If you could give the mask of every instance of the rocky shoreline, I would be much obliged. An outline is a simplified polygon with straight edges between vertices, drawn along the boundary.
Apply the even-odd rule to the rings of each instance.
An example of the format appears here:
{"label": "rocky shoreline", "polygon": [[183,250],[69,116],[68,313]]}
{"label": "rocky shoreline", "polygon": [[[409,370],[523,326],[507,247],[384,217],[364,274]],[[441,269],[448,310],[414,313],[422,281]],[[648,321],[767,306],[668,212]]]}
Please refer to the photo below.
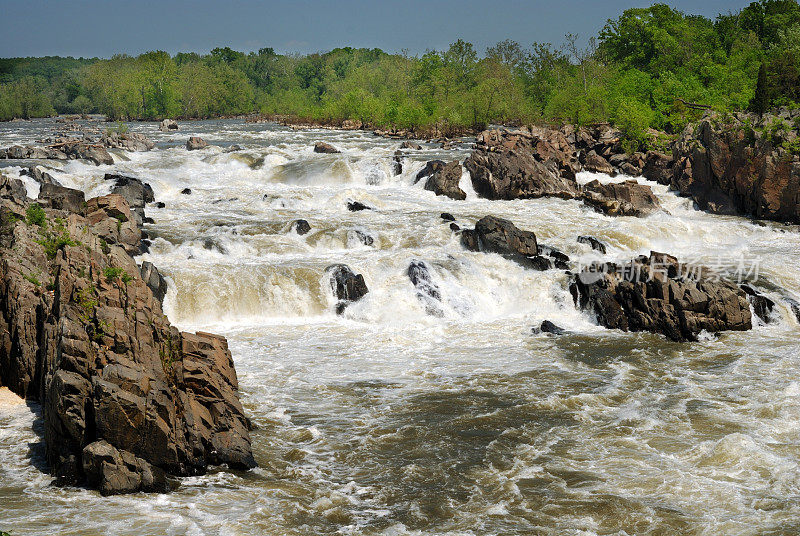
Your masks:
{"label": "rocky shoreline", "polygon": [[210,466],[226,465],[232,469],[248,469],[255,466],[250,444],[249,423],[239,400],[236,371],[225,338],[207,333],[184,333],[171,326],[160,306],[166,286],[158,271],[147,262],[138,267],[132,256],[142,249],[141,217],[136,214],[145,203],[146,189],[131,187],[134,178],[115,188],[119,192],[85,201],[83,192],[54,185],[44,185],[36,202],[27,198],[23,182],[0,175],[0,383],[22,397],[41,402],[47,463],[59,485],[87,485],[105,494],[167,490],[174,485],[169,476],[201,474]]}

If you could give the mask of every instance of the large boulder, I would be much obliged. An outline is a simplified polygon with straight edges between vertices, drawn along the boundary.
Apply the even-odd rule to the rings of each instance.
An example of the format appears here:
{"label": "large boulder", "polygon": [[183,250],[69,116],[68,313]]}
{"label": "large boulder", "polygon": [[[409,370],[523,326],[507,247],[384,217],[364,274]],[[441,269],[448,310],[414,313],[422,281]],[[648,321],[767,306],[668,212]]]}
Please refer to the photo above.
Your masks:
{"label": "large boulder", "polygon": [[521,230],[508,220],[492,216],[486,216],[477,222],[474,229],[466,229],[461,232],[461,243],[467,250],[497,253],[526,267],[538,270],[546,270],[556,265],[556,258],[550,258],[542,251],[533,232]]}
{"label": "large boulder", "polygon": [[610,183],[604,184],[594,180],[583,186],[582,193],[582,198],[585,203],[606,214],[616,216],[645,216],[661,209],[660,203],[650,187],[639,183],[634,180],[629,180],[619,183]]}
{"label": "large boulder", "polygon": [[616,175],[614,168],[608,160],[599,155],[593,150],[587,155],[583,164],[585,170],[587,171],[607,174],[612,176]]}
{"label": "large boulder", "polygon": [[314,146],[313,152],[318,153],[324,153],[331,154],[340,153],[340,151],[331,145],[327,143],[323,142],[317,142]]}
{"label": "large boulder", "polygon": [[647,151],[645,159],[645,163],[643,171],[643,176],[648,179],[663,185],[670,185],[673,173],[672,170],[674,162],[672,156],[656,151]]}
{"label": "large boulder", "polygon": [[188,139],[186,146],[189,151],[195,150],[199,150],[208,147],[208,143],[201,138],[196,136],[193,136]]}
{"label": "large boulder", "polygon": [[155,201],[154,194],[151,186],[139,179],[123,175],[115,174],[105,174],[104,180],[109,181],[114,181],[111,191],[115,194],[121,195],[126,200],[132,211],[135,215],[139,224],[143,223],[145,216],[144,208],[147,204]]}
{"label": "large boulder", "polygon": [[329,278],[331,289],[335,298],[338,300],[336,304],[336,310],[337,314],[342,314],[348,305],[363,298],[369,291],[364,280],[363,275],[354,273],[349,266],[342,264],[336,264],[327,267],[325,271]]}
{"label": "large boulder", "polygon": [[559,131],[540,129],[534,132],[520,131],[509,133],[498,131],[485,131],[479,135],[477,147],[463,164],[470,173],[473,186],[478,195],[490,199],[512,199],[546,197],[576,198],[580,192],[574,177],[579,165],[567,140]]}
{"label": "large boulder", "polygon": [[701,332],[715,333],[731,330],[736,331],[749,330],[752,326],[751,312],[745,292],[732,283],[709,279],[693,279],[687,275],[693,272],[669,255],[653,252],[648,257],[642,256],[621,267],[611,263],[599,264],[574,276],[569,288],[578,306],[593,313],[600,324],[608,328],[626,331],[646,331],[662,334],[671,340],[680,341],[695,340]]}
{"label": "large boulder", "polygon": [[148,492],[167,492],[170,488],[164,471],[127,451],[120,451],[103,439],[89,444],[82,450],[82,466],[89,486],[99,490],[103,496],[143,491]]}
{"label": "large boulder", "polygon": [[83,191],[48,183],[42,184],[40,190],[38,198],[40,205],[49,207],[54,209],[63,210],[76,213],[82,213],[85,209],[85,199]]}
{"label": "large boulder", "polygon": [[164,119],[160,122],[159,129],[160,131],[165,132],[176,131],[179,129],[179,125],[175,120],[166,118],[168,119]]}
{"label": "large boulder", "polygon": [[462,200],[466,199],[466,194],[459,186],[462,173],[462,168],[458,161],[454,161],[446,164],[440,161],[433,161],[426,164],[426,168],[421,171],[417,176],[417,180],[425,177],[424,173],[428,170],[430,171],[424,186],[425,189],[433,192],[437,195],[443,195],[458,200]]}

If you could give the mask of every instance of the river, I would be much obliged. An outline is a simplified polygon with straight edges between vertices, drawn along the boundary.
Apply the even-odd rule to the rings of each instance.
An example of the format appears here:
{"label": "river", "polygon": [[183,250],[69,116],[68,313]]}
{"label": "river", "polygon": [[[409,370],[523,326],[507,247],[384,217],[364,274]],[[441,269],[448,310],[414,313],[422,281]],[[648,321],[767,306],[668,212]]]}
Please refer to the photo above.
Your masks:
{"label": "river", "polygon": [[[468,143],[447,151],[430,144],[408,154],[402,174],[393,176],[391,158],[400,142],[357,131],[296,130],[271,124],[246,124],[239,120],[182,122],[180,132],[158,133],[155,124],[131,124],[158,144],[157,150],[141,153],[114,152],[114,166],[52,162],[55,178],[92,196],[108,193],[105,172],[128,174],[148,182],[165,208],[147,207],[152,249],[140,259],[152,261],[169,280],[164,312],[180,329],[216,332],[227,336],[238,373],[243,405],[254,424],[253,449],[259,468],[243,473],[220,471],[184,479],[173,494],[103,497],[91,490],[52,487],[44,470],[36,404],[0,406],[0,529],[19,535],[151,534],[190,535],[434,534],[651,535],[787,535],[800,533],[800,328],[782,296],[800,299],[800,228],[704,213],[658,184],[650,183],[665,210],[645,218],[604,216],[575,201],[556,199],[490,201],[476,197],[466,171],[461,181],[465,202],[435,196],[413,180],[427,159],[462,160],[470,153]],[[652,249],[711,265],[756,264],[767,295],[779,302],[772,323],[691,343],[674,343],[654,334],[607,331],[573,306],[564,271],[533,272],[497,255],[465,251],[439,214],[449,211],[464,228],[488,214],[506,218],[577,260],[625,260]],[[370,292],[338,317],[324,268],[342,262],[364,277]],[[405,273],[411,260],[425,261],[443,298],[437,315],[430,315]],[[52,130],[51,120],[0,125],[0,146],[31,142]],[[593,235],[609,246],[606,257],[575,241],[578,235]],[[545,319],[569,330],[560,337],[530,332]],[[189,135],[199,135],[216,147],[188,152],[184,146]],[[342,154],[315,154],[315,141],[331,142]],[[312,231],[300,237],[290,226],[298,217],[308,220]],[[347,211],[347,200],[359,200],[375,210]],[[6,161],[5,173],[19,176],[19,162]],[[580,181],[610,176],[581,173]],[[242,151],[224,152],[231,143]]]}

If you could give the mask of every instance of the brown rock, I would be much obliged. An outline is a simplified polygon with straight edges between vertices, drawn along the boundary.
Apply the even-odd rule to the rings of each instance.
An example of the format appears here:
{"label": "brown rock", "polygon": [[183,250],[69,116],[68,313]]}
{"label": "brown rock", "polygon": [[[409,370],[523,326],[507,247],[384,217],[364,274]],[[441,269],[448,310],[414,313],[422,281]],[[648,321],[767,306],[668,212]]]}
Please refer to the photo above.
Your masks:
{"label": "brown rock", "polygon": [[628,180],[621,183],[613,183],[603,184],[595,180],[583,186],[582,197],[585,203],[609,215],[620,216],[643,216],[653,213],[661,208],[658,200],[649,186],[640,184],[633,180]]}

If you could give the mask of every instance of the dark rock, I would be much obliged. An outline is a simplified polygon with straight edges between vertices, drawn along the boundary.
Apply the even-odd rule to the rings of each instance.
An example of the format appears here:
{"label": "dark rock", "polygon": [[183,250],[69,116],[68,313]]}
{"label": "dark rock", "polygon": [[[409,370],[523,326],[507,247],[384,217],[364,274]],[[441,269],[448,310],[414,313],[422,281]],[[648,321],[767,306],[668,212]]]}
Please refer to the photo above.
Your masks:
{"label": "dark rock", "polygon": [[51,184],[42,184],[38,198],[40,205],[60,210],[64,210],[81,214],[84,210],[85,202],[84,192],[80,190],[68,188]]}
{"label": "dark rock", "polygon": [[311,230],[311,226],[306,220],[302,219],[297,219],[299,220],[294,220],[291,224],[291,230],[297,234],[301,236],[307,234]]}
{"label": "dark rock", "polygon": [[454,216],[452,214],[444,212],[445,213],[441,213],[440,217],[443,221],[448,222],[453,222],[456,220]]}
{"label": "dark rock", "polygon": [[553,247],[544,245],[538,245],[538,255],[549,258],[554,266],[559,269],[568,269],[568,264],[570,260],[567,255]]}
{"label": "dark rock", "polygon": [[160,123],[159,130],[163,132],[176,131],[180,128],[176,120],[170,119],[163,119]]}
{"label": "dark rock", "polygon": [[347,306],[354,302],[359,300],[369,292],[363,277],[361,274],[355,274],[347,265],[341,264],[337,264],[326,267],[325,271],[330,276],[330,283],[333,294],[338,300],[336,307],[337,314],[342,314]]}
{"label": "dark rock", "polygon": [[180,193],[184,195],[191,195],[192,191],[190,188],[183,188]]}
{"label": "dark rock", "polygon": [[629,180],[619,183],[613,183],[603,184],[595,180],[583,186],[582,197],[585,203],[606,214],[614,216],[646,216],[660,209],[660,204],[649,186],[640,184],[633,180]]}
{"label": "dark rock", "polygon": [[110,155],[104,147],[88,146],[83,145],[78,151],[77,154],[79,158],[91,161],[97,165],[113,165],[114,163],[113,157]]}
{"label": "dark rock", "polygon": [[599,155],[593,150],[587,154],[583,165],[586,171],[608,174],[612,176],[616,175],[613,166],[606,159]]}
{"label": "dark rock", "polygon": [[563,335],[567,331],[548,320],[544,320],[539,327],[532,328],[532,331],[534,334],[547,333],[555,335]]}
{"label": "dark rock", "polygon": [[743,284],[739,286],[745,293],[749,302],[752,306],[754,312],[758,318],[766,324],[771,322],[771,314],[775,305],[774,301],[755,290],[751,285]]}
{"label": "dark rock", "polygon": [[403,153],[400,151],[396,151],[393,158],[392,162],[393,174],[398,175],[402,174],[403,167],[402,163]]}
{"label": "dark rock", "polygon": [[421,145],[414,142],[408,141],[403,141],[400,146],[400,150],[401,149],[423,150]]}
{"label": "dark rock", "polygon": [[157,208],[165,208],[166,206],[164,202],[155,202],[154,205]]}
{"label": "dark rock", "polygon": [[453,222],[451,222],[449,226],[450,230],[455,232],[460,230],[461,229],[459,225]]}
{"label": "dark rock", "polygon": [[446,164],[429,176],[424,186],[426,190],[432,191],[437,195],[443,195],[458,200],[465,200],[466,194],[460,189],[459,184],[462,173],[462,167],[456,160]]}
{"label": "dark rock", "polygon": [[196,136],[193,136],[188,139],[186,146],[189,151],[195,150],[199,150],[208,147],[208,143],[201,138]]}
{"label": "dark rock", "polygon": [[607,328],[628,331],[646,331],[662,334],[674,341],[695,340],[701,331],[712,333],[729,330],[741,331],[751,329],[752,323],[750,309],[745,293],[732,283],[705,279],[691,280],[680,275],[687,271],[674,257],[654,252],[649,257],[636,258],[622,269],[607,263],[599,270],[585,271],[575,275],[570,286],[570,291],[577,305],[594,313],[599,323]]}
{"label": "dark rock", "polygon": [[148,261],[143,261],[140,270],[140,272],[142,279],[148,287],[152,291],[153,295],[158,301],[163,303],[163,300],[167,292],[168,288],[167,282],[154,265]]}
{"label": "dark rock", "polygon": [[656,151],[648,151],[646,155],[643,176],[648,179],[663,185],[670,185],[673,174],[672,169],[674,162],[672,156]]}
{"label": "dark rock", "polygon": [[115,174],[105,174],[104,180],[109,181],[113,180],[114,182],[111,192],[122,196],[128,203],[132,211],[136,216],[139,223],[144,222],[145,214],[144,209],[146,204],[154,202],[154,194],[151,186],[136,178]]}
{"label": "dark rock", "polygon": [[4,175],[0,174],[0,198],[9,199],[15,199],[21,201],[27,200],[27,190],[23,182],[19,179],[11,178]]}
{"label": "dark rock", "polygon": [[347,236],[348,242],[353,241],[357,241],[366,246],[371,246],[375,243],[373,237],[367,234],[360,230],[356,229],[352,229],[347,232]]}
{"label": "dark rock", "polygon": [[51,174],[44,170],[41,166],[34,165],[21,169],[21,174],[29,176],[39,184],[51,184],[61,186],[60,182],[54,178]]}
{"label": "dark rock", "polygon": [[99,440],[87,445],[82,452],[82,467],[90,487],[98,489],[103,496],[137,492],[166,492],[170,490],[165,471],[126,451],[120,451],[104,440]]}
{"label": "dark rock", "polygon": [[441,308],[441,293],[439,287],[434,283],[427,265],[424,261],[413,260],[410,264],[407,270],[407,275],[417,291],[417,298],[425,305],[426,313],[433,316],[443,316],[443,312]]}
{"label": "dark rock", "polygon": [[595,238],[591,236],[578,236],[577,242],[589,245],[592,249],[600,252],[604,254],[606,253],[606,247],[604,243]]}
{"label": "dark rock", "polygon": [[329,144],[324,142],[317,142],[314,146],[314,152],[317,153],[332,154],[338,153],[342,152]]}
{"label": "dark rock", "polygon": [[428,161],[423,169],[419,171],[415,177],[415,183],[419,182],[421,179],[429,177],[433,175],[437,172],[442,170],[445,166],[445,162],[441,160],[431,160],[433,161]]}
{"label": "dark rock", "polygon": [[520,230],[510,221],[492,216],[486,216],[477,222],[474,230],[463,230],[461,234],[461,243],[467,250],[498,253],[527,267],[538,269],[546,269],[551,267],[552,263],[546,258],[539,256],[536,238],[534,232]]}
{"label": "dark rock", "polygon": [[373,210],[373,208],[359,201],[349,200],[347,203],[347,209],[352,212],[367,210]]}

